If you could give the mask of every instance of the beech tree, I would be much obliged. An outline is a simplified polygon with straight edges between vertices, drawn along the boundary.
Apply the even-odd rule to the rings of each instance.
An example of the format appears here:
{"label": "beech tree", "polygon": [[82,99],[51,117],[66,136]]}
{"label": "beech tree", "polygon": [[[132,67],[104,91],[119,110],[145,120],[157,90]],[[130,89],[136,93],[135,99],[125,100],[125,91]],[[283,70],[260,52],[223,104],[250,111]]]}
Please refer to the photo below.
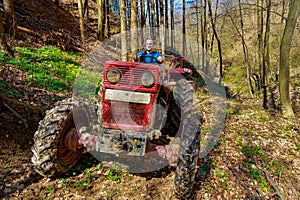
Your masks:
{"label": "beech tree", "polygon": [[127,44],[126,31],[127,27],[126,20],[126,4],[125,0],[120,0],[120,11],[121,29],[121,60],[123,61],[127,61]]}
{"label": "beech tree", "polygon": [[186,12],[185,7],[186,1],[184,0],[182,0],[182,38],[183,36],[182,41],[182,53],[184,57],[186,54],[186,22],[185,24]]}
{"label": "beech tree", "polygon": [[167,31],[169,27],[169,16],[168,12],[169,12],[168,0],[165,0],[165,10],[164,8],[165,12],[165,24],[164,26],[165,30],[164,35],[165,33],[165,45],[167,46],[169,42],[169,33]]}
{"label": "beech tree", "polygon": [[170,45],[172,49],[174,46],[174,0],[170,0],[170,18],[171,23],[170,25],[171,27],[170,32],[171,30],[170,39]]}
{"label": "beech tree", "polygon": [[160,22],[161,34],[160,32],[161,36],[161,52],[163,56],[163,60],[164,59],[165,49],[165,28],[164,17],[165,19],[164,15],[165,13],[164,9],[164,5],[163,0],[161,0],[159,1],[160,7]]}
{"label": "beech tree", "polygon": [[280,48],[280,61],[279,78],[280,94],[280,98],[281,110],[284,117],[289,118],[295,118],[295,115],[293,111],[289,93],[289,82],[290,76],[289,65],[291,44],[296,23],[300,10],[300,1],[298,0],[291,0],[290,3],[289,7],[289,11],[285,26],[285,27],[282,38]]}
{"label": "beech tree", "polygon": [[84,26],[83,10],[83,5],[82,0],[78,0],[78,4],[79,20],[80,29],[81,39],[83,44],[85,43],[85,39]]}
{"label": "beech tree", "polygon": [[[221,42],[220,40],[217,32],[216,29],[215,21],[213,20],[212,5],[212,1],[210,0],[208,0],[208,6],[211,19],[211,23],[213,31],[213,34],[217,41],[218,50],[219,54],[219,69],[220,77],[219,81],[220,83],[222,82],[223,72],[222,61],[223,63],[222,54]],[[213,48],[212,46],[211,48]]]}
{"label": "beech tree", "polygon": [[260,81],[259,89],[261,89],[262,82],[262,78],[263,62],[263,0],[257,0],[257,33],[258,47],[257,52],[258,60],[259,72],[260,78],[259,83]]}
{"label": "beech tree", "polygon": [[263,98],[263,106],[266,110],[267,109],[267,105],[268,97],[267,93],[268,93],[269,76],[270,66],[270,57],[269,46],[270,28],[270,24],[271,6],[271,0],[266,0],[267,7],[265,8],[267,9],[266,16],[264,41],[263,52],[262,72],[262,80]]}
{"label": "beech tree", "polygon": [[101,43],[104,39],[103,21],[104,19],[103,4],[103,0],[97,0],[98,12],[98,39]]}
{"label": "beech tree", "polygon": [[104,0],[104,6],[105,20],[104,18],[105,22],[105,33],[108,35],[106,35],[108,39],[110,36],[110,21],[109,6],[109,0]]}
{"label": "beech tree", "polygon": [[[140,7],[141,7],[140,11],[141,11],[140,15],[141,17],[141,21],[140,25],[141,29],[144,29],[146,26],[146,13],[145,4],[145,0],[141,0],[140,3],[141,3]],[[144,41],[144,33],[145,32],[141,31],[141,41]]]}
{"label": "beech tree", "polygon": [[131,28],[131,52],[134,56],[138,51],[138,31],[137,33],[138,23],[137,18],[138,12],[137,1],[135,0],[131,0],[131,24],[130,22]]}

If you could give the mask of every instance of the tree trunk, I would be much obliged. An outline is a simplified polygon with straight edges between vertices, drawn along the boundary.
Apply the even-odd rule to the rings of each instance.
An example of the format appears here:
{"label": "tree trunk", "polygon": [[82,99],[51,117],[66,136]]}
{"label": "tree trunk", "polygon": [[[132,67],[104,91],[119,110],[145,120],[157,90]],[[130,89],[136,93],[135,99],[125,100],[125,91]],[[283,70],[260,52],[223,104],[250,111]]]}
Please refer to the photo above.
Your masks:
{"label": "tree trunk", "polygon": [[98,38],[100,42],[103,42],[104,38],[103,22],[104,17],[103,14],[103,0],[97,0],[98,10]]}
{"label": "tree trunk", "polygon": [[88,0],[84,0],[83,14],[83,18],[87,20],[88,20],[89,16],[89,13],[88,2],[89,4]]}
{"label": "tree trunk", "polygon": [[10,56],[14,56],[14,53],[13,52],[8,45],[6,39],[5,32],[2,19],[2,13],[0,10],[0,47],[1,51],[2,51],[6,54]]}
{"label": "tree trunk", "polygon": [[196,10],[195,8],[196,12],[196,34],[197,48],[198,52],[197,50],[197,65],[200,66],[200,62],[201,64],[200,59],[200,39],[199,28],[201,25],[199,18],[199,1],[196,1]]}
{"label": "tree trunk", "polygon": [[271,0],[266,0],[267,5],[266,22],[266,26],[264,39],[264,43],[263,52],[264,52],[263,57],[263,65],[262,80],[263,98],[263,106],[266,110],[267,108],[267,104],[268,98],[267,93],[269,81],[270,62],[269,49],[269,43],[270,27],[270,23],[271,5]]}
{"label": "tree trunk", "polygon": [[145,38],[144,33],[144,29],[146,25],[146,20],[145,5],[145,0],[141,0],[141,10],[140,8],[141,12],[141,16],[140,14],[141,18],[141,22],[140,26],[142,30],[141,33],[141,41],[144,41],[144,36]]}
{"label": "tree trunk", "polygon": [[125,1],[126,11],[126,22],[128,27],[131,27],[131,19],[130,21],[131,17],[131,0],[127,0]]}
{"label": "tree trunk", "polygon": [[137,30],[138,26],[137,16],[138,10],[137,5],[137,1],[135,0],[131,0],[131,52],[134,57],[138,51],[138,34]]}
{"label": "tree trunk", "polygon": [[282,7],[281,20],[281,24],[283,24],[284,20],[284,16],[286,8],[286,1],[284,0],[282,0]]}
{"label": "tree trunk", "polygon": [[[262,83],[263,59],[263,7],[262,9],[263,4],[263,0],[257,0],[257,30],[258,48],[258,62],[260,78],[260,85],[261,87]],[[259,86],[259,88],[257,89],[261,89]]]}
{"label": "tree trunk", "polygon": [[81,39],[83,44],[85,43],[85,39],[84,26],[83,11],[83,7],[82,0],[78,0],[78,4],[79,20],[80,29]]}
{"label": "tree trunk", "polygon": [[182,53],[184,57],[186,54],[186,25],[185,21],[186,13],[185,13],[186,11],[185,7],[186,1],[184,0],[182,0]]}
{"label": "tree trunk", "polygon": [[297,19],[299,15],[300,5],[300,1],[298,0],[290,0],[289,12],[286,23],[281,42],[280,51],[280,65],[279,76],[280,94],[280,98],[281,110],[284,117],[289,118],[295,118],[289,94],[289,78],[290,74],[289,69],[289,59],[292,39]]}
{"label": "tree trunk", "polygon": [[165,30],[164,32],[165,36],[165,46],[167,46],[169,42],[169,36],[168,32],[169,24],[169,13],[168,13],[169,11],[168,0],[165,0],[165,10],[164,8],[165,12],[165,28],[164,26]]}
{"label": "tree trunk", "polygon": [[4,12],[5,13],[6,25],[9,35],[13,37],[17,37],[17,23],[15,14],[14,9],[13,1],[11,0],[3,0]]}
{"label": "tree trunk", "polygon": [[171,25],[170,23],[171,27],[171,28],[170,32],[171,30],[170,38],[171,36],[170,40],[170,44],[171,48],[174,48],[174,0],[170,0],[170,15]]}
{"label": "tree trunk", "polygon": [[149,17],[149,22],[150,28],[151,26],[150,32],[149,34],[151,35],[147,36],[153,38],[154,36],[154,29],[153,27],[155,26],[154,23],[155,25],[154,21],[155,11],[154,6],[155,8],[154,1],[155,0],[148,0],[148,7],[149,15],[148,13]]}
{"label": "tree trunk", "polygon": [[165,29],[164,16],[165,12],[164,8],[164,4],[163,0],[161,0],[159,1],[160,19],[160,26],[161,32],[160,30],[161,44],[161,52],[163,56],[163,60],[164,59],[165,51]]}
{"label": "tree trunk", "polygon": [[104,2],[105,5],[104,10],[105,8],[104,14],[105,12],[104,18],[105,16],[105,31],[104,31],[106,34],[108,39],[110,36],[110,25],[109,20],[110,22],[109,7],[109,0],[104,0],[105,4]]}
{"label": "tree trunk", "polygon": [[214,34],[217,41],[218,46],[219,58],[219,70],[220,76],[219,83],[223,82],[222,81],[223,76],[223,72],[222,61],[223,63],[222,57],[222,53],[221,42],[219,38],[216,30],[215,23],[212,16],[212,4],[211,0],[208,0],[208,5],[211,18],[211,23],[213,31],[213,35]]}
{"label": "tree trunk", "polygon": [[125,0],[120,0],[120,11],[121,27],[121,60],[123,61],[127,61],[127,44],[126,31],[127,27],[126,22],[126,5]]}
{"label": "tree trunk", "polygon": [[[252,97],[254,92],[253,89],[253,87],[251,81],[251,68],[248,56],[248,48],[245,40],[244,27],[244,23],[242,10],[243,10],[241,2],[241,0],[239,0],[238,4],[239,6],[240,23],[241,25],[241,33],[239,32],[237,27],[235,25],[236,29],[241,37],[242,41],[243,51],[244,57],[244,61],[247,67],[247,73],[246,71],[247,77],[247,81],[249,90],[249,94],[250,93]],[[235,22],[233,21],[235,20],[231,19],[233,23]]]}
{"label": "tree trunk", "polygon": [[205,1],[200,1],[200,12],[201,30],[201,36],[202,54],[202,68],[204,72],[207,72],[208,61],[206,53],[207,47],[208,49],[207,34],[207,0],[203,0]]}
{"label": "tree trunk", "polygon": [[156,29],[155,27],[156,33],[156,37],[160,38],[160,32],[159,27],[160,23],[159,19],[160,19],[159,13],[160,15],[159,8],[159,0],[155,0],[155,11],[156,21],[155,25]]}

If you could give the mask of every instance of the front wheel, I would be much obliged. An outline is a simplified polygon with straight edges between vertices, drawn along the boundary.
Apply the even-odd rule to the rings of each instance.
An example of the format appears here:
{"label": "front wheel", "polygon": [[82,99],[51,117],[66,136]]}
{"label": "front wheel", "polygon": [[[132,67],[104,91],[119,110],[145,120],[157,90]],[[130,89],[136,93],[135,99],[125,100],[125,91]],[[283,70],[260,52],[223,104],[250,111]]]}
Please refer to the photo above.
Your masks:
{"label": "front wheel", "polygon": [[78,145],[79,135],[77,131],[80,127],[87,126],[88,128],[89,120],[89,114],[87,113],[88,107],[82,102],[70,99],[67,99],[60,102],[52,109],[46,112],[44,119],[40,121],[38,129],[34,135],[34,144],[31,149],[33,153],[32,162],[35,170],[43,176],[51,177],[63,174],[76,164],[76,163],[80,158],[82,154],[82,146]]}
{"label": "front wheel", "polygon": [[181,111],[181,115],[179,131],[180,139],[181,139],[179,152],[178,153],[178,158],[177,165],[174,182],[174,191],[176,196],[181,199],[190,199],[192,194],[194,184],[196,176],[200,163],[199,164],[200,142],[200,128],[202,120],[202,116],[200,115],[199,110],[193,103],[193,95],[194,91],[192,86],[187,80],[183,79],[178,81],[176,86],[173,91],[175,100]]}

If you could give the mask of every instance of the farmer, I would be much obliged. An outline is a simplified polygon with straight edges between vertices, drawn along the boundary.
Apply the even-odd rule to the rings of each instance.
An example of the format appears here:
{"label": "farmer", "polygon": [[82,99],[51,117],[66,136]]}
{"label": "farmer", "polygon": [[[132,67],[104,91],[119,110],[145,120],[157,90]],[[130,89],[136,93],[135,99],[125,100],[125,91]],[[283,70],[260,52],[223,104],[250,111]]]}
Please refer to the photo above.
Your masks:
{"label": "farmer", "polygon": [[146,39],[145,44],[145,46],[146,50],[144,51],[138,52],[136,56],[134,58],[135,61],[138,61],[148,63],[159,63],[159,64],[163,63],[163,61],[162,54],[158,52],[154,51],[153,47],[154,43],[152,39]]}

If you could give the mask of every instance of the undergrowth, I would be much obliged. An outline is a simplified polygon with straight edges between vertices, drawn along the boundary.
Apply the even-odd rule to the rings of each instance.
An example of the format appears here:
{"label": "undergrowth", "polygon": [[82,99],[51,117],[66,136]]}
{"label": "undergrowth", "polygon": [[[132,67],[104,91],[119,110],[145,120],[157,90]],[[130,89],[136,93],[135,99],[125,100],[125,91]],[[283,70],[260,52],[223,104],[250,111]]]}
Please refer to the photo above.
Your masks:
{"label": "undergrowth", "polygon": [[[0,52],[0,62],[5,65],[11,65],[27,73],[26,81],[31,82],[40,87],[44,89],[55,91],[68,91],[72,88],[72,84],[81,65],[76,61],[80,58],[80,54],[74,53],[64,52],[58,48],[49,46],[40,48],[22,47],[15,47],[15,57],[4,56],[4,54]],[[1,86],[5,86],[5,81]]]}

